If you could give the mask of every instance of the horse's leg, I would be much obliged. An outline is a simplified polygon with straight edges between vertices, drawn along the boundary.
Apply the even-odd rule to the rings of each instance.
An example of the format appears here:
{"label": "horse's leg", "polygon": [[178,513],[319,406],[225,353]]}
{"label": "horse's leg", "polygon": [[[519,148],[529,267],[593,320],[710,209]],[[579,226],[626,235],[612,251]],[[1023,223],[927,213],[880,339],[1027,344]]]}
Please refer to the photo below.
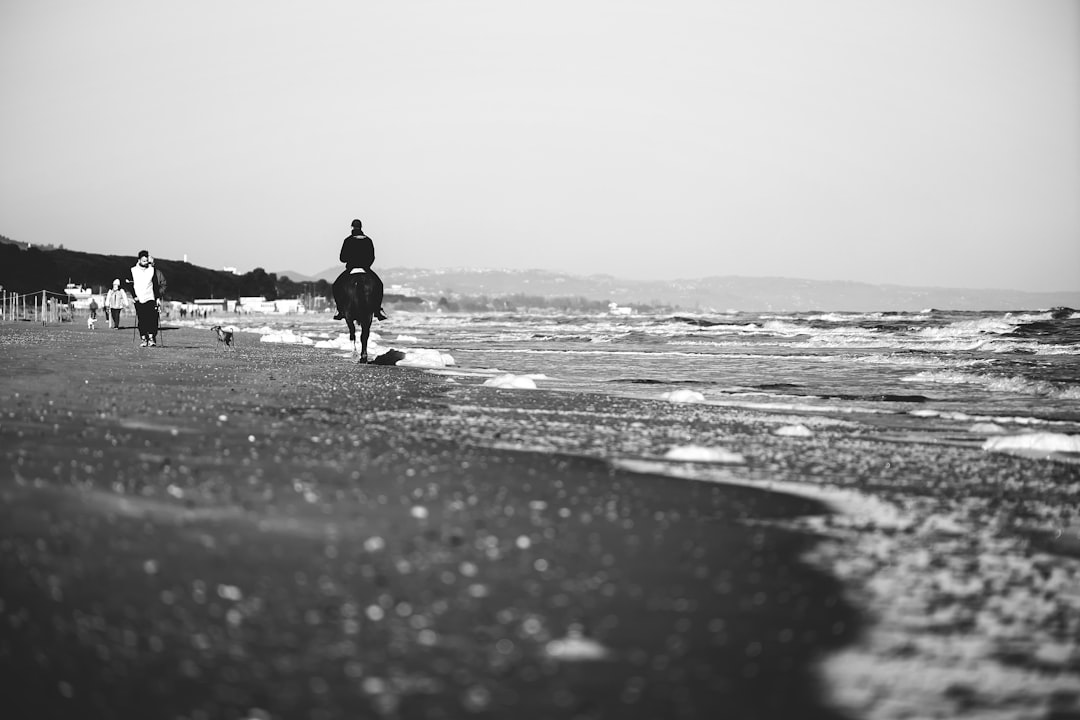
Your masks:
{"label": "horse's leg", "polygon": [[356,351],[356,344],[355,321],[352,314],[351,307],[345,312],[345,318],[349,331],[349,337],[353,347],[353,354],[355,357]]}
{"label": "horse's leg", "polygon": [[372,320],[372,315],[368,311],[361,319],[361,362],[368,363],[368,342]]}
{"label": "horse's leg", "polygon": [[373,314],[378,314],[382,309],[384,291],[384,287],[381,278],[376,278],[376,282],[372,283],[371,294],[371,310]]}

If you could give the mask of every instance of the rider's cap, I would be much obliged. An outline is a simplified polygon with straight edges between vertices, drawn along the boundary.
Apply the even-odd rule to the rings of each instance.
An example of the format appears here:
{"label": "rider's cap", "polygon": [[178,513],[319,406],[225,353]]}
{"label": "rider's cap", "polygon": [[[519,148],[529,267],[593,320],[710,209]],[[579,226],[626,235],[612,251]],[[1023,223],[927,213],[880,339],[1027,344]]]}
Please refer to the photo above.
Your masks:
{"label": "rider's cap", "polygon": [[352,227],[357,228],[361,228],[362,226],[361,220],[355,218],[352,222]]}
{"label": "rider's cap", "polygon": [[140,258],[144,257],[149,257],[149,252],[146,250],[140,250],[137,257]]}

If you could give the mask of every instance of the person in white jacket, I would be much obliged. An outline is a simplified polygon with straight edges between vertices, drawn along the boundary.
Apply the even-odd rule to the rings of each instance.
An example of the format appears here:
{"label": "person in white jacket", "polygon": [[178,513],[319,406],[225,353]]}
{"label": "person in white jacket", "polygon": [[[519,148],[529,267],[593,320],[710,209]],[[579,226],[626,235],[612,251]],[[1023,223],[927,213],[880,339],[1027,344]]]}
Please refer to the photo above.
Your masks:
{"label": "person in white jacket", "polygon": [[114,279],[112,287],[107,293],[104,302],[104,306],[109,324],[109,327],[113,329],[119,329],[119,324],[121,311],[128,307],[127,295],[121,288],[121,281],[118,279]]}
{"label": "person in white jacket", "polygon": [[139,334],[142,338],[141,347],[153,347],[157,346],[158,320],[158,299],[157,280],[152,259],[147,250],[141,250],[138,255],[137,262],[131,269],[132,294],[135,298],[135,307]]}

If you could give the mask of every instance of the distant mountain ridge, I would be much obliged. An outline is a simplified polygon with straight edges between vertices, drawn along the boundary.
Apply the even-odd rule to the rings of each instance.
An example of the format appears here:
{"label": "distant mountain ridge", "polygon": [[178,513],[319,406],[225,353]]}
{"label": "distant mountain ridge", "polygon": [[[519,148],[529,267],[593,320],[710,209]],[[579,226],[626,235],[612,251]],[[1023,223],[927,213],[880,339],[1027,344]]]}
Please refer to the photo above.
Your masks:
{"label": "distant mountain ridge", "polygon": [[[386,285],[401,285],[428,299],[466,295],[496,296],[522,294],[550,297],[579,297],[616,302],[623,305],[643,303],[719,312],[730,310],[755,311],[916,311],[931,308],[957,310],[1032,310],[1063,306],[1080,307],[1080,291],[1032,292],[1010,290],[941,288],[883,285],[846,281],[821,281],[789,278],[728,276],[668,281],[625,280],[608,275],[581,276],[542,270],[443,269],[387,268],[378,270]],[[341,270],[336,265],[312,277],[289,271],[275,273],[298,282],[309,282],[319,279],[333,280]]]}

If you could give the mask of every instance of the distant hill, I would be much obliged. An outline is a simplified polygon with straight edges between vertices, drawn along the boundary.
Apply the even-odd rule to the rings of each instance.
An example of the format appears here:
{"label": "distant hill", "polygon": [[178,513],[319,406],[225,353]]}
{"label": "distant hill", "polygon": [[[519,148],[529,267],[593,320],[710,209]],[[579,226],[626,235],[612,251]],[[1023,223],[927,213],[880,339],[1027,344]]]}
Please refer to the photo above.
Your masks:
{"label": "distant hill", "polygon": [[[748,311],[848,310],[861,311],[916,311],[931,308],[958,310],[1015,310],[1048,308],[1060,306],[1080,307],[1080,292],[1027,292],[1010,290],[915,287],[836,281],[821,281],[787,278],[715,277],[670,281],[641,281],[620,279],[609,275],[580,276],[541,270],[446,269],[442,270],[387,268],[378,270],[385,283],[406,286],[416,294],[429,298],[484,295],[497,296],[520,294],[549,297],[578,297],[607,300],[626,305],[636,304],[664,305],[707,311],[743,310]],[[314,277],[332,280],[341,269],[335,265]]]}
{"label": "distant hill", "polygon": [[[101,293],[111,287],[113,279],[129,277],[134,260],[131,256],[104,255],[59,249],[52,249],[11,242],[0,242],[0,284],[8,291],[28,293],[46,290],[60,294],[68,282],[89,286],[94,292]],[[279,278],[258,268],[242,275],[197,266],[183,261],[155,258],[155,264],[167,278],[166,299],[188,301],[198,298],[222,298],[235,299],[241,296],[261,296],[270,299],[297,297],[306,292],[325,297],[329,297],[329,285],[322,280],[306,288],[285,278]]]}
{"label": "distant hill", "polygon": [[16,246],[25,249],[29,248],[31,246],[27,243],[21,242],[7,237],[0,234],[0,244],[8,244]]}
{"label": "distant hill", "polygon": [[278,271],[275,274],[279,277],[285,277],[297,283],[314,282],[320,279],[324,279],[330,282],[340,273],[340,269],[334,272],[332,276],[328,277],[303,275],[305,274],[290,270]]}

